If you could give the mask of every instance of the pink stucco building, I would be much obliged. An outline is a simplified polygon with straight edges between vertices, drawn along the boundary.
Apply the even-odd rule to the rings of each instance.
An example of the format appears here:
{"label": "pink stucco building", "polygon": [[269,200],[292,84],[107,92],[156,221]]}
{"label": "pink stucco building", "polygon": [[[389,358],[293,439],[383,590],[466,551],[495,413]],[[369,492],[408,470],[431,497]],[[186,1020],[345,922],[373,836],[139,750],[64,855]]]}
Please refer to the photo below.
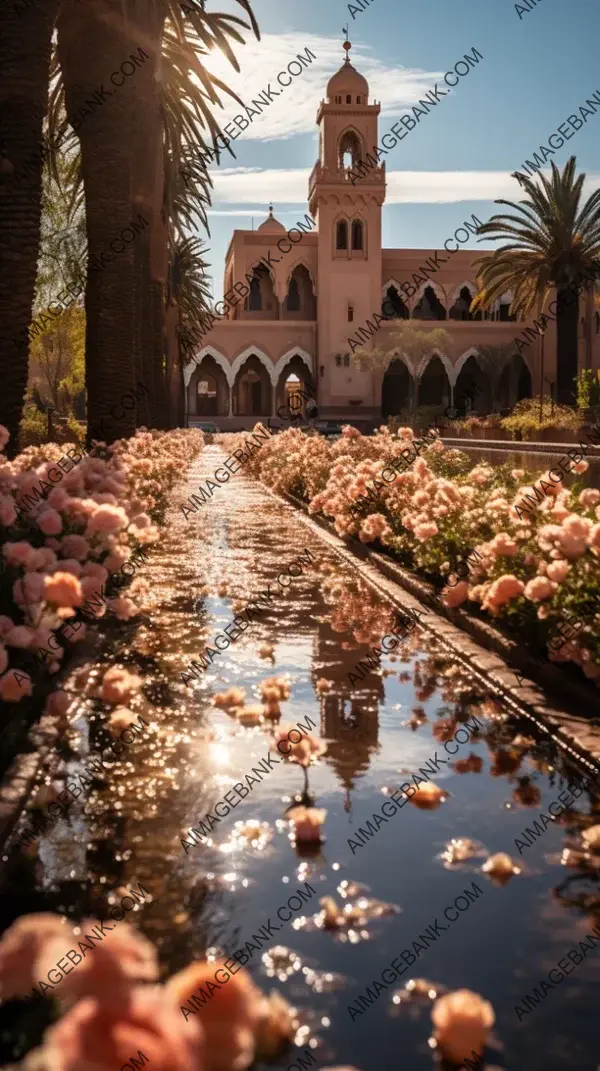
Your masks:
{"label": "pink stucco building", "polygon": [[[476,291],[474,262],[482,251],[475,238],[477,216],[464,221],[457,206],[456,228],[439,250],[381,248],[381,216],[386,194],[386,164],[371,167],[358,182],[355,167],[378,143],[379,103],[370,100],[367,80],[350,64],[347,50],[345,62],[327,83],[326,98],[318,105],[319,157],[309,177],[308,212],[289,233],[271,212],[256,231],[235,229],[226,253],[224,292],[229,307],[206,334],[184,368],[187,420],[213,418],[223,430],[252,426],[258,417],[275,416],[292,383],[310,383],[317,396],[320,418],[376,423],[410,406],[453,402],[466,384],[478,383],[478,411],[509,407],[521,397],[539,393],[541,380],[555,381],[555,330],[552,324],[545,333],[542,376],[542,340],[538,337],[525,348],[514,342],[528,324],[511,322],[508,294],[490,313],[471,315],[467,309]],[[452,340],[447,350],[418,363],[403,354],[391,355],[388,366],[373,373],[350,365],[350,352],[361,339],[385,350],[398,319],[420,320],[419,327],[445,327]],[[590,308],[580,310],[580,367],[600,365],[599,316]],[[384,317],[383,325],[374,322],[374,313]]]}

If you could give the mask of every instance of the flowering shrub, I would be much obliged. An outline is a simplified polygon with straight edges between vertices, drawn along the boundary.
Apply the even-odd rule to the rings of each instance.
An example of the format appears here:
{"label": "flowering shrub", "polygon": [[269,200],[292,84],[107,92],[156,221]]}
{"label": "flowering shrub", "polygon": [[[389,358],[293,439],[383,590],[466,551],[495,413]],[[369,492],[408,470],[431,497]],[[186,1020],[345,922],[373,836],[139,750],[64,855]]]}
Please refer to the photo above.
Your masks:
{"label": "flowering shrub", "polygon": [[[411,428],[381,429],[368,438],[347,425],[335,443],[291,429],[276,436],[249,460],[245,470],[279,492],[295,494],[309,503],[309,511],[332,519],[337,534],[381,545],[406,566],[432,579],[441,576],[454,581],[450,563],[476,549],[479,557],[466,578],[442,591],[442,601],[451,608],[467,603],[501,621],[547,651],[550,661],[576,663],[588,678],[600,684],[600,491],[575,484],[570,490],[552,480],[546,472],[541,478],[550,485],[541,502],[519,516],[514,508],[533,488],[525,483],[525,470],[476,464],[461,451],[446,449],[440,440],[423,449],[412,465],[401,475],[386,467],[414,438]],[[547,642],[566,611],[584,625],[576,636],[554,651]],[[350,512],[358,498],[375,485],[380,499],[357,515]],[[572,467],[577,476],[588,470],[587,462],[581,461]]]}
{"label": "flowering shrub", "polygon": [[[204,443],[202,432],[179,429],[168,432],[140,430],[130,440],[119,440],[107,448],[107,460],[87,455],[68,469],[55,467],[65,451],[55,443],[29,447],[10,462],[3,455],[9,433],[0,425],[0,699],[15,703],[33,692],[33,676],[41,663],[35,652],[52,648],[53,658],[47,667],[50,673],[58,672],[67,644],[80,641],[87,628],[81,621],[70,630],[64,626],[86,600],[101,592],[110,574],[116,572],[136,550],[158,541],[170,491]],[[132,617],[138,610],[130,597],[106,598],[96,616],[103,616],[108,605],[122,620]],[[48,489],[46,497],[33,501],[32,492],[39,487],[42,480]],[[50,472],[63,474],[57,483]],[[29,503],[24,506],[24,495],[30,495]],[[54,635],[60,629],[60,643]]]}
{"label": "flowering shrub", "polygon": [[540,407],[541,399],[537,397],[524,399],[518,402],[509,416],[503,418],[500,422],[501,426],[513,435],[519,432],[525,440],[529,439],[533,440],[538,439],[541,431],[551,429],[565,429],[577,432],[585,421],[582,413],[568,406],[552,404],[548,398],[543,402],[540,421]]}

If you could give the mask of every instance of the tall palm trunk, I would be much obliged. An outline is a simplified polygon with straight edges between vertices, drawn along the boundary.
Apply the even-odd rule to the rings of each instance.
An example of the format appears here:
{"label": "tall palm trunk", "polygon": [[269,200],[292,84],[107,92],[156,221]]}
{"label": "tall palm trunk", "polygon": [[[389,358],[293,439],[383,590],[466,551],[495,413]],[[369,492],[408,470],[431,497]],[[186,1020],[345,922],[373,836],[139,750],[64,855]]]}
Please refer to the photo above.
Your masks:
{"label": "tall palm trunk", "polygon": [[556,320],[557,326],[557,366],[556,370],[557,386],[557,393],[556,397],[558,404],[571,405],[576,405],[576,378],[578,370],[578,337],[579,315],[579,297],[568,288],[568,280],[558,285],[557,290]]}
{"label": "tall palm trunk", "polygon": [[[122,232],[131,233],[132,214],[131,149],[135,133],[126,100],[136,76],[126,78],[116,89],[110,78],[141,44],[135,38],[134,27],[124,18],[122,0],[95,0],[85,5],[75,0],[65,0],[58,25],[59,57],[64,77],[67,115],[76,126],[81,144],[82,168],[85,194],[88,249],[88,267],[86,293],[86,380],[88,411],[88,441],[93,433],[109,442],[135,433],[135,411],[122,406],[123,397],[135,387],[134,341],[135,263],[133,247],[140,233],[131,241],[123,241]],[[79,114],[85,102],[103,87],[109,95],[100,106],[82,118]]]}
{"label": "tall palm trunk", "polygon": [[[128,102],[134,113],[136,135],[132,157],[132,179],[134,204],[149,221],[149,227],[136,247],[136,257],[139,261],[139,290],[136,308],[136,361],[148,391],[148,414],[138,413],[138,423],[145,422],[159,427],[165,423],[161,419],[161,411],[164,407],[165,383],[161,377],[162,365],[156,366],[155,320],[156,316],[155,273],[157,239],[162,231],[162,207],[164,191],[163,144],[164,139],[163,116],[159,85],[165,10],[164,5],[142,0],[137,10],[142,13],[138,21],[140,43],[150,58],[138,72]],[[166,230],[162,241],[166,246]]]}
{"label": "tall palm trunk", "polygon": [[6,426],[11,436],[7,450],[9,457],[18,451],[18,435],[28,375],[28,330],[32,315],[39,249],[42,193],[42,129],[47,107],[52,35],[61,0],[39,0],[21,15],[14,0],[3,0],[0,4],[0,323],[0,422]]}

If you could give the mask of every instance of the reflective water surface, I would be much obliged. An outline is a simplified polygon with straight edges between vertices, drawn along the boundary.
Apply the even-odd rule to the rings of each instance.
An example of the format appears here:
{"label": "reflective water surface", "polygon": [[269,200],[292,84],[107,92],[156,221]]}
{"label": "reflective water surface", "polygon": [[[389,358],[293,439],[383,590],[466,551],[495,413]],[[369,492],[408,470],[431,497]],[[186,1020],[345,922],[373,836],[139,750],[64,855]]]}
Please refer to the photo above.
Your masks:
{"label": "reflective water surface", "polygon": [[[114,768],[99,776],[73,807],[38,843],[37,856],[9,851],[2,872],[5,924],[20,913],[44,909],[105,916],[115,890],[141,881],[153,898],[128,915],[158,947],[165,977],[215,947],[231,953],[255,943],[248,966],[263,989],[277,988],[300,1010],[303,1047],[313,1045],[318,1067],[349,1065],[365,1071],[401,1067],[422,1071],[441,1066],[429,1045],[431,1003],[402,988],[411,978],[426,979],[436,991],[467,987],[491,1001],[497,1019],[484,1065],[522,1071],[594,1071],[598,1064],[594,987],[600,977],[600,943],[519,1022],[515,1009],[600,919],[599,858],[584,852],[580,833],[600,819],[588,791],[519,850],[514,841],[544,813],[577,773],[529,721],[518,721],[429,635],[416,628],[377,669],[351,684],[348,674],[389,629],[395,611],[292,510],[240,474],[186,521],[176,511],[147,571],[144,625],[116,624],[99,662],[69,686],[82,692],[68,743],[53,760],[54,775],[77,772],[101,745],[104,714],[94,693],[100,673],[112,663],[127,664],[144,678],[143,694],[133,705],[151,725]],[[241,801],[229,791],[266,758],[277,722],[277,700],[261,723],[259,685],[270,677],[288,677],[289,697],[280,700],[282,726],[314,721],[312,733],[328,747],[308,773],[279,758]],[[180,672],[269,583],[273,600],[205,672],[185,685]],[[383,821],[372,817],[419,768],[437,769],[430,779],[448,794],[440,805],[425,810],[410,803]],[[321,848],[309,851],[293,844],[285,810],[305,791],[326,814]],[[437,921],[443,924],[409,969],[374,1000],[365,995],[393,960],[410,963],[414,941]],[[194,848],[187,835],[227,793],[238,802]],[[27,1023],[27,1043],[3,1017],[4,1059],[33,1043],[41,1021]],[[503,883],[480,869],[492,853],[509,853],[517,871]],[[246,690],[241,716],[213,704],[213,696],[234,687]],[[190,491],[215,468],[223,452],[210,446],[194,468]],[[284,588],[276,579],[307,547],[315,560]],[[261,948],[252,936],[271,923],[272,938]],[[313,890],[297,909],[294,895],[307,884]],[[475,882],[481,891],[464,905],[461,895]],[[275,1067],[295,1066],[293,1048]],[[328,927],[319,901],[328,896]]]}

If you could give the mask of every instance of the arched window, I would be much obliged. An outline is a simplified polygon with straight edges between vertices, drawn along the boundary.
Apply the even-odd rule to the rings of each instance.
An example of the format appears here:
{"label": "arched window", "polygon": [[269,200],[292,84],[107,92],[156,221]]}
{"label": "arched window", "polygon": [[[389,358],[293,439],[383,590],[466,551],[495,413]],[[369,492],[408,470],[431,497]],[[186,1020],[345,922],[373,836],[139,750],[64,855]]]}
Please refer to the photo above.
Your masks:
{"label": "arched window", "polygon": [[346,220],[341,220],[337,222],[336,231],[336,250],[345,250],[348,246],[348,226]]}
{"label": "arched window", "polygon": [[341,367],[342,359],[342,358],[340,354],[336,354],[335,359],[336,366]]}
{"label": "arched window", "polygon": [[250,284],[249,305],[249,311],[262,311],[262,301],[260,287],[260,283],[257,277],[253,277]]}
{"label": "arched window", "polygon": [[351,95],[346,95],[346,102],[347,104],[351,104],[351,99],[352,101]]}
{"label": "arched window", "polygon": [[352,250],[363,250],[363,223],[359,220],[354,220],[352,223],[351,235],[352,241]]}
{"label": "arched window", "polygon": [[349,354],[344,354],[343,357],[343,363],[344,367],[349,367],[350,361],[350,359]]}
{"label": "arched window", "polygon": [[361,145],[360,140],[356,132],[352,130],[346,130],[341,138],[339,145],[339,168],[343,170],[353,169],[358,163],[361,158]]}
{"label": "arched window", "polygon": [[297,279],[293,277],[290,280],[286,302],[286,307],[287,311],[300,311],[300,296]]}
{"label": "arched window", "polygon": [[357,96],[357,104],[361,104],[361,95]]}
{"label": "arched window", "polygon": [[348,322],[353,322],[354,320],[354,308],[352,304],[348,304]]}

